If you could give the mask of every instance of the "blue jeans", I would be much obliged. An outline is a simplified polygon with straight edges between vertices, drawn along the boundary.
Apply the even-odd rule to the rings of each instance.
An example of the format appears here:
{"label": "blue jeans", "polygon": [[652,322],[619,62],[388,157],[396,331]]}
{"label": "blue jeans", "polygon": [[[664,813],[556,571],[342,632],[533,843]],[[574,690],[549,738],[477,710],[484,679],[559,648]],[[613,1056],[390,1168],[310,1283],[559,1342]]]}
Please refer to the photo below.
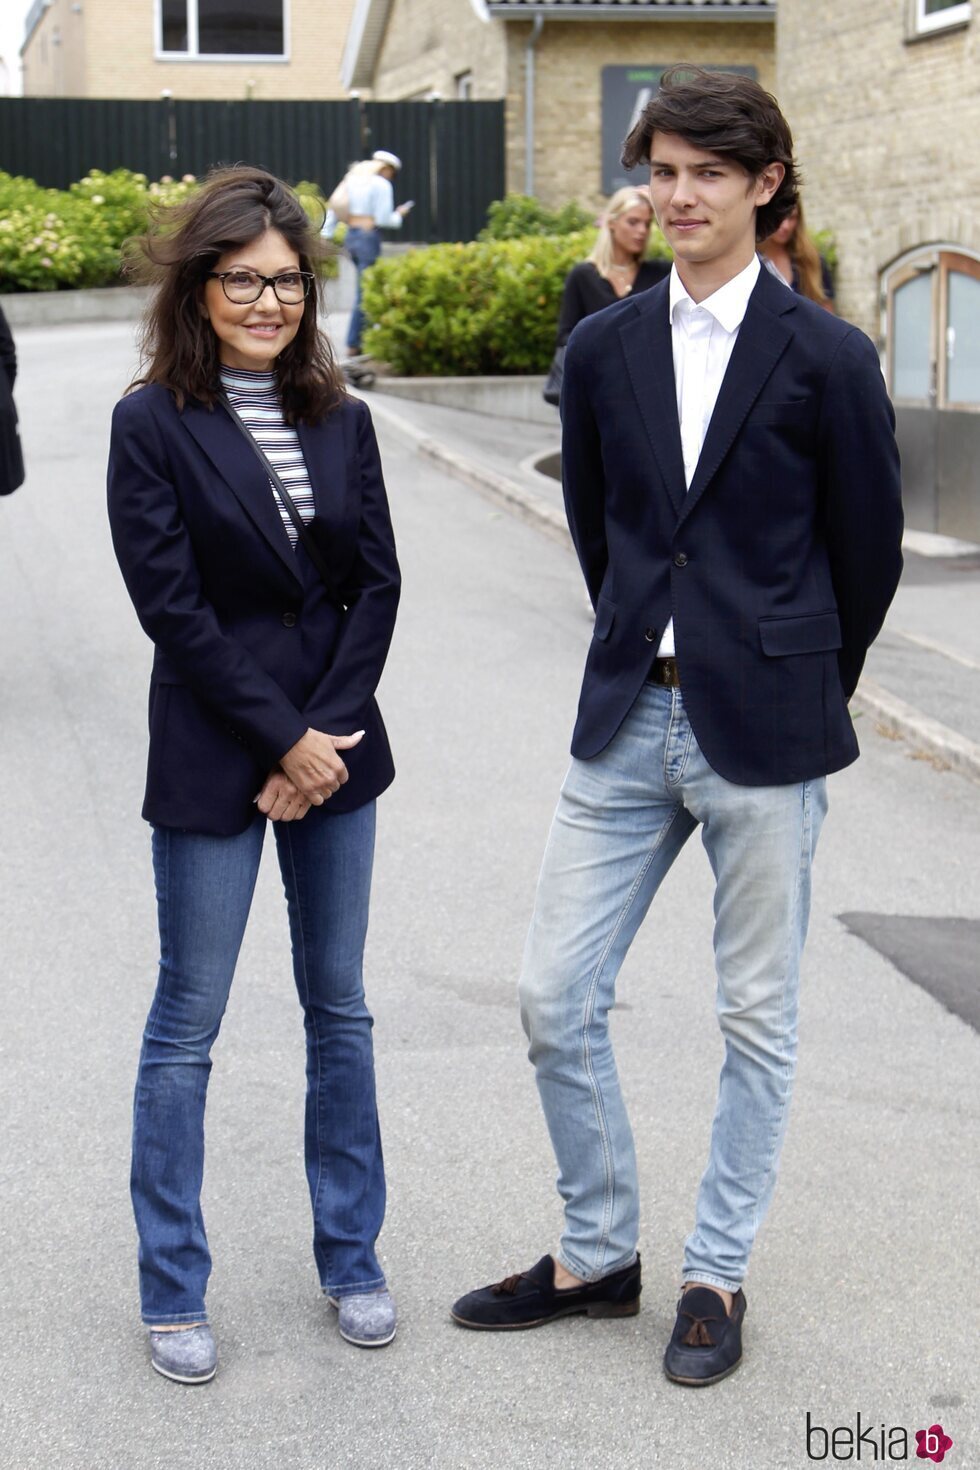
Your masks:
{"label": "blue jeans", "polygon": [[381,237],[378,229],[366,230],[357,227],[349,227],[345,236],[344,247],[354,263],[357,271],[355,301],[350,320],[346,346],[359,353],[364,325],[364,317],[361,305],[362,276],[364,271],[376,262],[381,252]]}
{"label": "blue jeans", "polygon": [[573,761],[563,786],[543,863],[520,983],[522,1017],[557,1163],[566,1221],[557,1258],[572,1274],[592,1282],[631,1262],[636,1256],[639,1218],[637,1175],[633,1140],[619,1085],[607,1024],[619,969],[662,879],[697,824],[716,879],[714,945],[717,976],[717,1012],[725,1047],[708,1164],[700,1185],[694,1230],[686,1241],[683,1276],[734,1291],[742,1282],[756,1233],[772,1194],[795,1068],[799,966],[808,922],[811,862],[826,806],[825,779],[774,787],[737,786],[711,770],[697,746],[679,691],[646,684],[611,745],[590,761]]}
{"label": "blue jeans", "polygon": [[[200,1201],[204,1162],[204,1112],[213,1045],[222,1020],[254,890],[267,821],[261,814],[237,837],[220,837],[156,827],[151,834],[161,942],[159,979],[145,1029],[135,1095],[131,1189],[139,1240],[139,1271],[143,1321],[151,1325],[206,1320],[205,1295],[211,1264]],[[333,1296],[373,1289],[385,1283],[374,1249],[385,1210],[385,1180],[375,1096],[371,1016],[366,1007],[361,974],[374,848],[375,803],[348,813],[329,816],[325,808],[312,808],[301,821],[273,824],[289,915],[295,980],[304,1015],[307,1047],[306,1166],[313,1211],[314,1253],[322,1287]]]}

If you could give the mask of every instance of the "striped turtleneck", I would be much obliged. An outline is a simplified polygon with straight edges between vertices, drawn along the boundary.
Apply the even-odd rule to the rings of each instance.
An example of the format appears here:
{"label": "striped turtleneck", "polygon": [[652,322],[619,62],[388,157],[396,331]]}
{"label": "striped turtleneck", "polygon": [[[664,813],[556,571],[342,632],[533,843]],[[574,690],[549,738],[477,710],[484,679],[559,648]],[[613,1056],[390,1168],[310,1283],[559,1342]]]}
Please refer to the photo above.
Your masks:
{"label": "striped turtleneck", "polygon": [[[247,429],[277,472],[304,522],[308,523],[314,516],[315,506],[310,480],[296,429],[284,421],[274,373],[229,368],[222,366],[221,380],[229,400]],[[294,551],[298,540],[298,532],[273,483],[269,482],[287,534]]]}

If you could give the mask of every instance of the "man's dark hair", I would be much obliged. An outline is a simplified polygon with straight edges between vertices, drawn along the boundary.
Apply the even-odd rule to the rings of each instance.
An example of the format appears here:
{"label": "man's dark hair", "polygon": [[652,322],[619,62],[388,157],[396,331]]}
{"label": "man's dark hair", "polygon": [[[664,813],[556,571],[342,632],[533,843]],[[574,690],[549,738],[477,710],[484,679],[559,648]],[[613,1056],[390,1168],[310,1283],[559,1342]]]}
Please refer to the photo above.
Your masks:
{"label": "man's dark hair", "polygon": [[209,322],[201,315],[200,304],[208,274],[222,254],[249,245],[269,229],[279,232],[298,255],[301,270],[315,273],[297,334],[276,359],[274,367],[286,423],[317,423],[345,399],[344,382],[327,340],[319,330],[320,279],[317,267],[325,252],[316,231],[296,194],[279,179],[260,168],[239,165],[212,170],[201,188],[179,204],[161,209],[144,235],[129,242],[128,271],[135,279],[153,282],[158,288],[143,323],[141,372],[131,386],[158,382],[171,390],[180,409],[188,398],[213,406],[220,386],[219,342]]}
{"label": "man's dark hair", "polygon": [[622,162],[628,170],[649,161],[654,132],[678,135],[691,145],[735,161],[756,179],[772,161],[784,164],[785,175],[773,198],[756,213],[756,239],[767,239],[797,204],[799,179],[793,156],[792,135],[775,98],[750,78],[738,74],[710,71],[688,64],[680,64],[665,71],[658,89],[624,142]]}

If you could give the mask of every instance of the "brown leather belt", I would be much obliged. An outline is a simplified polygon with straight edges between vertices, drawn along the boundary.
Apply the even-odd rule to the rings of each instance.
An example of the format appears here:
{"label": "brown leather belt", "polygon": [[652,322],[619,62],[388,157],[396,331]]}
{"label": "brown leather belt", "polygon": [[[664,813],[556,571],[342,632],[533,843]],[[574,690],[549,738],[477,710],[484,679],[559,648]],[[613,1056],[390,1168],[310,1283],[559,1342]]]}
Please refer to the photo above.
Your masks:
{"label": "brown leather belt", "polygon": [[658,686],[676,688],[680,688],[680,681],[677,662],[673,657],[658,658],[654,662],[645,681]]}

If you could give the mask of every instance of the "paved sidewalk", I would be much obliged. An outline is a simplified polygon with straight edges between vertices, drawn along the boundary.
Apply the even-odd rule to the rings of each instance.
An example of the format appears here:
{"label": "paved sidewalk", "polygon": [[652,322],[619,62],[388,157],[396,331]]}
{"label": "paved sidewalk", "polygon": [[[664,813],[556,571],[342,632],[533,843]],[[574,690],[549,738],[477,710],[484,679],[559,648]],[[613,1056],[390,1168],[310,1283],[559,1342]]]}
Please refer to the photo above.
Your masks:
{"label": "paved sidewalk", "polygon": [[[870,653],[856,700],[861,712],[885,732],[908,741],[922,755],[980,781],[980,548],[921,533],[907,535],[905,574],[883,631]],[[554,433],[544,426],[392,397],[376,391],[366,395],[376,417],[414,443],[418,451],[458,479],[477,488],[571,549],[558,481],[534,469],[534,461],[559,449],[557,413]]]}

